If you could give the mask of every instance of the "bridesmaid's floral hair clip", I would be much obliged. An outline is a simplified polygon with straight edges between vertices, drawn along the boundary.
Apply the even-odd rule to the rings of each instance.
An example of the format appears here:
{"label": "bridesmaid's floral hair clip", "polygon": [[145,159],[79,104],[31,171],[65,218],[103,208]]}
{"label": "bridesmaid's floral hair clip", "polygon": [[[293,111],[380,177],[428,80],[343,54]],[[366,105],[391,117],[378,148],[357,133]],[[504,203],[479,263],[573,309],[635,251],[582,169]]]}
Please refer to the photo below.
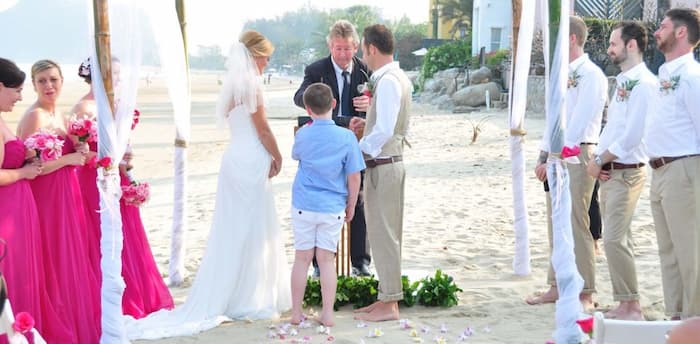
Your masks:
{"label": "bridesmaid's floral hair clip", "polygon": [[81,77],[85,78],[89,78],[91,75],[91,61],[89,57],[81,63],[79,67],[78,75]]}

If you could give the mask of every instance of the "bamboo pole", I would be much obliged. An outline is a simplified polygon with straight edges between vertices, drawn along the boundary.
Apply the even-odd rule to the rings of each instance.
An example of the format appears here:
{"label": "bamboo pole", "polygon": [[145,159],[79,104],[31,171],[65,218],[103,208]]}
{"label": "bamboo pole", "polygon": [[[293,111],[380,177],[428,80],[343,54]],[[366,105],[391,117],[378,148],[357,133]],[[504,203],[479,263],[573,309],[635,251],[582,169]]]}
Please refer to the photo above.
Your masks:
{"label": "bamboo pole", "polygon": [[105,90],[113,117],[115,116],[114,111],[114,94],[111,71],[111,44],[109,26],[109,11],[108,0],[93,0],[93,4],[95,25],[95,43],[98,61]]}
{"label": "bamboo pole", "polygon": [[184,51],[185,57],[185,62],[188,73],[187,72],[188,82],[189,80],[189,56],[188,52],[187,41],[186,28],[187,24],[185,19],[186,17],[185,13],[184,0],[176,0],[176,8],[182,36],[183,40]]}
{"label": "bamboo pole", "polygon": [[[512,89],[514,84],[515,78],[515,74],[514,67],[517,60],[518,37],[519,33],[522,13],[522,0],[512,0],[512,33],[511,66],[511,73],[509,83],[510,92],[512,95]],[[510,97],[509,102],[509,108],[512,108],[513,104],[512,101],[512,97]]]}

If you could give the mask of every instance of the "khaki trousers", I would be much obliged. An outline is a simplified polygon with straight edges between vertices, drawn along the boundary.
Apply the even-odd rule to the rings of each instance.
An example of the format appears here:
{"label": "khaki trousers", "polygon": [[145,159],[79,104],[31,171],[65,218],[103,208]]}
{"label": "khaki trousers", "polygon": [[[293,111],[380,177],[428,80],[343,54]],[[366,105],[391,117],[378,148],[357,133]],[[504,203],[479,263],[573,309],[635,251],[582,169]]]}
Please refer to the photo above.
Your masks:
{"label": "khaki trousers", "polygon": [[403,292],[401,280],[401,256],[404,198],[405,170],[402,162],[390,163],[366,169],[364,190],[365,202],[365,218],[367,226],[367,232],[374,261],[379,281],[378,300],[385,302],[398,301],[403,299]]}
{"label": "khaki trousers", "polygon": [[650,192],[651,209],[656,231],[659,250],[664,296],[666,311],[669,315],[687,317],[700,316],[700,160],[700,156],[679,159],[653,171]]}
{"label": "khaki trousers", "polygon": [[[584,286],[582,292],[586,294],[595,293],[595,243],[589,228],[590,224],[589,209],[593,191],[595,184],[595,179],[587,175],[586,164],[591,159],[596,145],[580,145],[581,153],[577,156],[581,162],[580,164],[567,164],[570,181],[570,191],[572,208],[571,213],[572,228],[576,261],[576,265],[580,274],[584,280]],[[551,205],[548,194],[547,208],[548,216],[548,234],[550,246],[550,263],[548,272],[547,283],[552,286],[556,286],[554,271],[551,262],[552,235],[551,220]]]}
{"label": "khaki trousers", "polygon": [[646,169],[638,168],[615,170],[610,171],[610,179],[600,184],[601,198],[601,211],[605,225],[603,236],[604,247],[607,259],[613,290],[613,300],[618,301],[626,301],[639,300],[639,295],[634,255],[631,225],[632,218],[646,178]]}

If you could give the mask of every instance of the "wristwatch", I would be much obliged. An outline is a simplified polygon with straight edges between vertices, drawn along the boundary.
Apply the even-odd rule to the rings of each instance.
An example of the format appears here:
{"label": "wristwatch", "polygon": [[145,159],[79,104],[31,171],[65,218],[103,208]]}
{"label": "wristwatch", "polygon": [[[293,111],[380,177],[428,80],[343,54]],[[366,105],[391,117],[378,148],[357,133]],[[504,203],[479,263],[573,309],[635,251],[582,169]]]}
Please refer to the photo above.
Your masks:
{"label": "wristwatch", "polygon": [[601,167],[603,164],[603,162],[601,156],[595,156],[593,160],[593,161],[597,166]]}

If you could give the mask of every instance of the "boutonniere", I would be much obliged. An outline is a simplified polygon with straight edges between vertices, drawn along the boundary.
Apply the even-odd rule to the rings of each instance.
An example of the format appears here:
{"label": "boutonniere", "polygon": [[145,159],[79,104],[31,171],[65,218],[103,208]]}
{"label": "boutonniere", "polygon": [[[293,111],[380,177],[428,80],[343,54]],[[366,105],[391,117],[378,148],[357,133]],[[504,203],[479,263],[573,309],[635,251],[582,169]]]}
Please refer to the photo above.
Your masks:
{"label": "boutonniere", "polygon": [[679,83],[680,79],[680,75],[677,75],[672,77],[668,80],[660,79],[660,90],[663,94],[667,95],[668,94],[672,91],[678,88]]}
{"label": "boutonniere", "polygon": [[568,82],[567,84],[567,88],[575,88],[578,86],[579,80],[581,76],[576,69],[573,72],[569,74]]}
{"label": "boutonniere", "polygon": [[618,102],[622,102],[626,101],[629,97],[631,92],[635,86],[639,84],[639,80],[627,80],[618,86],[616,99]]}
{"label": "boutonniere", "polygon": [[358,85],[358,92],[371,98],[374,92],[374,81],[372,81],[368,75],[364,70],[360,70],[364,75],[365,76],[367,81],[365,83]]}

